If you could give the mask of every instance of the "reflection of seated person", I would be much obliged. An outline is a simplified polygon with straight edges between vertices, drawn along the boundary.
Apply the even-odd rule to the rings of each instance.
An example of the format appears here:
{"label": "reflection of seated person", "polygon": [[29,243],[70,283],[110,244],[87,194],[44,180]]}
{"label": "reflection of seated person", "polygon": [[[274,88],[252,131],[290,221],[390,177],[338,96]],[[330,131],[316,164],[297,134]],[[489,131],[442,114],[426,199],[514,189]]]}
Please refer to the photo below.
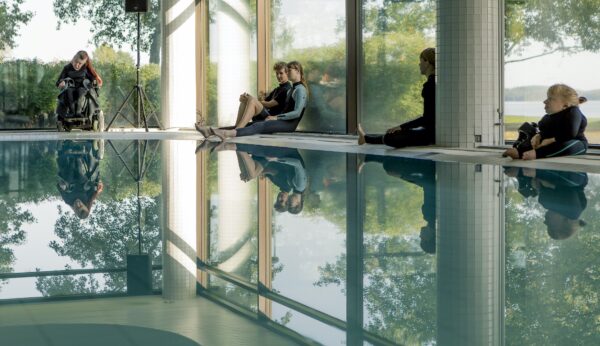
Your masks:
{"label": "reflection of seated person", "polygon": [[427,253],[436,253],[436,169],[435,162],[429,160],[411,159],[385,156],[371,155],[366,155],[363,163],[372,162],[380,162],[388,175],[400,178],[408,182],[415,184],[423,189],[423,204],[421,209],[423,217],[427,224],[421,228],[420,235],[420,245],[423,251]]}
{"label": "reflection of seated person", "polygon": [[241,172],[240,177],[243,181],[249,181],[259,176],[259,175],[267,178],[280,189],[274,205],[274,209],[279,212],[283,212],[287,211],[293,214],[297,214],[302,211],[304,204],[304,197],[308,181],[304,161],[297,149],[273,147],[267,147],[245,144],[236,144],[238,160]]}
{"label": "reflection of seated person", "polygon": [[[325,119],[337,119],[344,114],[342,114],[345,106],[345,98],[342,97],[346,91],[340,92],[340,83],[338,79],[331,76],[331,74],[328,70],[321,75],[320,71],[315,69],[310,71],[308,74],[308,81],[311,86],[311,101],[306,110],[312,115],[316,115],[315,119],[319,119],[320,123]],[[339,103],[342,98],[343,102]]]}
{"label": "reflection of seated person", "polygon": [[559,240],[568,238],[575,234],[580,227],[585,225],[584,221],[579,219],[587,205],[587,201],[584,190],[588,182],[588,178],[586,173],[578,172],[570,172],[516,168],[506,168],[505,174],[517,178],[519,185],[518,190],[525,197],[538,196],[538,202],[547,210],[544,223],[546,224],[548,234],[551,238]]}
{"label": "reflection of seated person", "polygon": [[80,142],[64,141],[59,145],[57,161],[58,167],[58,180],[57,187],[64,201],[72,208],[74,212],[79,218],[84,219],[89,216],[94,201],[103,190],[103,184],[100,179],[99,169],[100,159],[100,155],[95,147],[94,140]]}

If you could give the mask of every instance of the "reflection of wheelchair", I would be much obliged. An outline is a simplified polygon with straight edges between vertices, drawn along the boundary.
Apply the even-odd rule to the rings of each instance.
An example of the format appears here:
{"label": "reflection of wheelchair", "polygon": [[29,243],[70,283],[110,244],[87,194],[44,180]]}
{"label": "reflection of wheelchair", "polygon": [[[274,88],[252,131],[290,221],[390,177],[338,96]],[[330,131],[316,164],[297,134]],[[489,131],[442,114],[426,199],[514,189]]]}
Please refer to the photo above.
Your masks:
{"label": "reflection of wheelchair", "polygon": [[[100,108],[99,103],[98,87],[95,80],[93,83],[85,79],[82,87],[77,87],[73,79],[65,78],[65,86],[58,96],[58,103],[56,111],[57,121],[57,128],[59,132],[67,131],[68,132],[75,128],[85,130],[92,130],[98,132],[104,131],[104,116],[103,112]],[[84,102],[79,107],[81,110],[81,114],[75,114],[70,109],[78,107],[70,107],[67,94],[74,91],[84,92],[84,95],[79,95],[78,99],[73,102]]]}
{"label": "reflection of wheelchair", "polygon": [[59,141],[57,162],[58,168],[58,176],[57,187],[65,203],[72,207],[76,215],[81,218],[86,218],[89,214],[96,197],[103,191],[103,185],[100,179],[100,160],[102,160],[104,153],[104,149],[103,140],[96,140],[74,141],[69,140],[60,142]]}

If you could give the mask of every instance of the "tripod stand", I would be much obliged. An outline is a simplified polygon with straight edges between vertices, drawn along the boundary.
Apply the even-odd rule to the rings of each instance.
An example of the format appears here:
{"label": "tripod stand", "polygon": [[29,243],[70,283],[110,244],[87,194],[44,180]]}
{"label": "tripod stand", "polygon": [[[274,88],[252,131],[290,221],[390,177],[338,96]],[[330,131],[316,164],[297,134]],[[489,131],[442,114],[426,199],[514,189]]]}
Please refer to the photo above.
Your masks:
{"label": "tripod stand", "polygon": [[[105,129],[109,130],[114,121],[121,115],[133,126],[140,128],[142,120],[146,131],[148,132],[148,126],[147,119],[153,117],[156,121],[160,129],[164,129],[156,114],[156,109],[152,104],[140,83],[140,31],[141,21],[140,12],[137,12],[137,53],[136,76],[136,83],[130,91]],[[136,124],[126,118],[122,112],[125,107],[129,102],[130,98],[135,94],[136,95],[137,107],[135,108],[136,118]],[[149,106],[153,109],[147,114]]]}

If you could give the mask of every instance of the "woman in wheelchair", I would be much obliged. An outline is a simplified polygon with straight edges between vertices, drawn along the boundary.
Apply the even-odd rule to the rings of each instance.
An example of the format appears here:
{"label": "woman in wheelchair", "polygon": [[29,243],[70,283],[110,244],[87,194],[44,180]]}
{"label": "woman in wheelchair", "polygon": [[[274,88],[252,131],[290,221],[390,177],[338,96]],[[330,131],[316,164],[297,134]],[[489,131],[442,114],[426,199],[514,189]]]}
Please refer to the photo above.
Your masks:
{"label": "woman in wheelchair", "polygon": [[[96,88],[102,86],[102,80],[93,67],[91,60],[86,51],[78,51],[69,64],[65,65],[55,85],[61,90],[58,98],[57,117],[57,122],[61,125],[65,121],[70,121],[79,120],[84,127],[91,127],[99,112],[98,96]],[[77,126],[74,122],[72,125]]]}

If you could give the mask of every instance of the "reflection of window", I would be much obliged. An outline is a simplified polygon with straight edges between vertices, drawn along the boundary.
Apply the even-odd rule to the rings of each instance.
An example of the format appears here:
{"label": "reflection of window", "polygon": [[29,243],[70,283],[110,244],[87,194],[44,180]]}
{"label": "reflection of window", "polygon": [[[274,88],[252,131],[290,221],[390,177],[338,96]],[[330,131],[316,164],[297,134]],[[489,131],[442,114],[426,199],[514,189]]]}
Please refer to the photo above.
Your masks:
{"label": "reflection of window", "polygon": [[585,135],[591,143],[600,143],[600,134],[593,130],[595,119],[600,118],[600,82],[598,78],[590,78],[590,73],[600,70],[600,38],[598,34],[600,26],[597,20],[597,3],[593,5],[589,2],[544,0],[540,1],[528,1],[506,0],[505,5],[505,72],[504,110],[505,118],[505,140],[516,140],[518,126],[525,121],[537,121],[545,114],[542,102],[546,96],[546,91],[549,86],[556,83],[564,83],[573,87],[590,101],[580,107],[588,119],[588,127]]}
{"label": "reflection of window", "polygon": [[[272,54],[271,61],[286,61],[297,60],[303,65],[305,72],[305,77],[309,85],[309,102],[303,119],[299,125],[299,130],[308,131],[346,133],[346,67],[345,0],[281,0],[272,2],[271,12],[272,18]],[[327,16],[322,15],[327,12]]]}
{"label": "reflection of window", "polygon": [[417,1],[386,2],[385,6],[380,2],[363,1],[363,20],[362,24],[363,42],[363,58],[361,74],[361,101],[360,120],[369,132],[379,132],[421,115],[423,110],[421,88],[425,80],[420,74],[418,66],[420,52],[427,47],[435,47],[435,0]]}

